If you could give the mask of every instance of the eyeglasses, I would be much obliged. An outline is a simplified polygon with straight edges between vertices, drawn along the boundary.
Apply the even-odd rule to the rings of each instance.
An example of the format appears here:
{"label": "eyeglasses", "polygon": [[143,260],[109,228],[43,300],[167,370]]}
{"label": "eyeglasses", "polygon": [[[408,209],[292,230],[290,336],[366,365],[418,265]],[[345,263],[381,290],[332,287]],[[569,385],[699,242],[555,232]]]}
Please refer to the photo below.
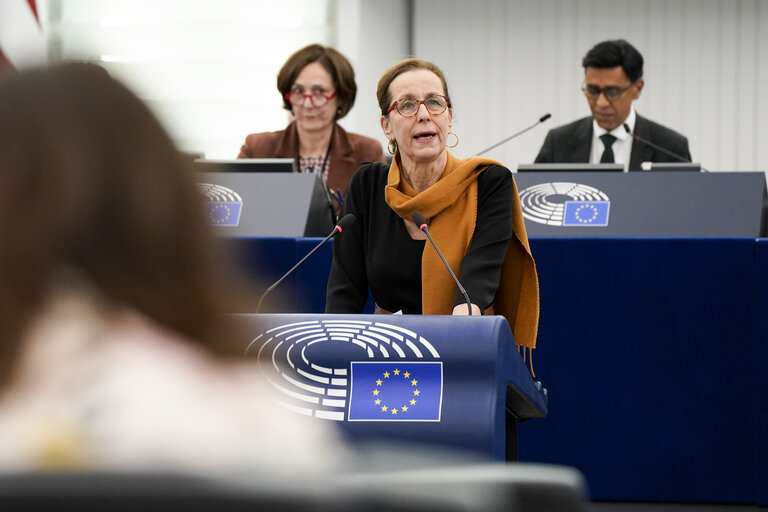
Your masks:
{"label": "eyeglasses", "polygon": [[312,105],[316,107],[321,107],[336,96],[336,92],[330,95],[327,95],[320,92],[313,92],[308,94],[301,91],[292,91],[285,94],[285,97],[292,105],[297,106],[304,104],[306,98],[310,98]]}
{"label": "eyeglasses", "polygon": [[627,87],[610,86],[602,88],[592,85],[584,85],[580,88],[591,101],[596,101],[599,97],[601,93],[605,96],[608,101],[614,101],[620,98],[623,93],[633,86],[637,82],[631,82]]}
{"label": "eyeglasses", "polygon": [[388,114],[395,108],[402,117],[411,117],[416,115],[422,103],[425,106],[429,114],[434,115],[442,114],[450,105],[446,97],[441,95],[432,95],[423,100],[418,100],[414,98],[402,98],[394,102],[385,113]]}

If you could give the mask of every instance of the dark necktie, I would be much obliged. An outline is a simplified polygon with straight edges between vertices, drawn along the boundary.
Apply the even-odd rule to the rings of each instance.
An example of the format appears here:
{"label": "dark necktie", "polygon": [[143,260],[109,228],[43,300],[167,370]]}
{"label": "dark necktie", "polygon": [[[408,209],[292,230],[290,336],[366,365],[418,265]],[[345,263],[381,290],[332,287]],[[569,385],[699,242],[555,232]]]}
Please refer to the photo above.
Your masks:
{"label": "dark necktie", "polygon": [[614,154],[612,149],[612,145],[617,139],[616,137],[608,133],[605,134],[600,136],[600,140],[601,139],[604,145],[604,150],[600,159],[600,163],[615,163]]}

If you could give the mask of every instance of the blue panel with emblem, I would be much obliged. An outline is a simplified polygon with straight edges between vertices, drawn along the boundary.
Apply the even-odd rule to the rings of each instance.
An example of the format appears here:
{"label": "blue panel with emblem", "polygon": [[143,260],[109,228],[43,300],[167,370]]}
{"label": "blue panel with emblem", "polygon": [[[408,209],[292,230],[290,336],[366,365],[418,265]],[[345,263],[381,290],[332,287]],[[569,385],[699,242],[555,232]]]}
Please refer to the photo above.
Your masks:
{"label": "blue panel with emblem", "polygon": [[247,357],[256,359],[259,372],[273,393],[272,398],[285,409],[300,415],[334,423],[352,440],[403,440],[444,445],[482,455],[490,459],[504,460],[506,453],[506,406],[512,407],[519,420],[544,417],[547,413],[547,396],[540,383],[536,383],[516,347],[509,324],[502,316],[261,314],[233,316],[244,336],[237,344],[245,347]]}
{"label": "blue panel with emblem", "polygon": [[225,226],[238,226],[242,207],[242,202],[207,202],[208,212],[208,221],[210,225]]}
{"label": "blue panel with emblem", "polygon": [[348,421],[439,421],[442,402],[442,362],[413,362],[407,363],[395,361],[391,362],[351,362],[351,388]]}
{"label": "blue panel with emblem", "polygon": [[563,222],[563,226],[608,226],[608,217],[610,206],[610,201],[566,201]]}

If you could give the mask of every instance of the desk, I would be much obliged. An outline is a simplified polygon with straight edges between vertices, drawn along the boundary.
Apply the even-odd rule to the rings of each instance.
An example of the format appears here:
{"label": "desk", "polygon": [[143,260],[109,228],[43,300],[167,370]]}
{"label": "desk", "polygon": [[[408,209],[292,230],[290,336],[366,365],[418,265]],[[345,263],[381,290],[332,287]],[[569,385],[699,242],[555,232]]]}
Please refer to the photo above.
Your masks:
{"label": "desk", "polygon": [[[531,238],[531,247],[538,266],[541,289],[541,323],[534,365],[538,377],[550,393],[548,418],[519,425],[520,460],[562,464],[576,467],[585,474],[593,500],[768,503],[768,443],[763,434],[768,431],[768,400],[760,390],[768,389],[768,314],[768,240],[751,238],[683,239],[662,238],[602,239]],[[295,297],[300,312],[321,312],[324,307],[324,285],[330,267],[331,249],[326,245],[292,278],[283,283],[280,301],[285,304]],[[248,253],[254,268],[262,269],[271,280],[290,268],[317,240],[313,239],[242,239],[235,243]],[[279,311],[277,302],[264,305],[268,311]]]}
{"label": "desk", "polygon": [[768,451],[768,405],[768,396],[766,392],[768,388],[768,247],[768,239],[759,239],[756,244],[757,276],[755,283],[757,297],[755,319],[757,333],[756,342],[757,346],[754,357],[757,375],[755,388],[756,400],[755,408],[756,470],[756,502],[763,506],[768,505]]}
{"label": "desk", "polygon": [[758,333],[756,326],[756,248],[755,239],[550,239],[531,242],[541,282],[541,319],[538,348],[534,358],[537,375],[550,391],[550,416],[544,421],[519,427],[521,460],[557,461],[583,470],[594,499],[642,501],[753,502],[756,488],[755,418]]}

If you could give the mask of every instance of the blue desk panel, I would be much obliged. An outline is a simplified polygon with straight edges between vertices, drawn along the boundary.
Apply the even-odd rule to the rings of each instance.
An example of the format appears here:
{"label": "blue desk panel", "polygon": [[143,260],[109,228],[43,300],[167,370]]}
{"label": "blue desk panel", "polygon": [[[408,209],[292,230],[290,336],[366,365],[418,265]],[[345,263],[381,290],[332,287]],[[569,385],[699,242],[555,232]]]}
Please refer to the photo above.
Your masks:
{"label": "blue desk panel", "polygon": [[[269,285],[277,280],[295,264],[297,260],[296,255],[297,239],[293,238],[277,237],[275,238],[222,238],[221,242],[228,252],[232,253],[236,262],[240,268],[244,278],[248,280],[253,288],[254,299],[252,304],[238,305],[236,313],[250,313],[255,312],[259,297]],[[278,312],[291,310],[297,302],[295,274],[290,276],[272,293],[266,298],[262,308],[262,312]]]}
{"label": "blue desk panel", "polygon": [[755,387],[756,402],[755,407],[755,414],[756,430],[755,434],[756,444],[756,503],[762,506],[768,506],[768,367],[768,304],[768,239],[759,239],[756,245],[757,277],[755,285],[757,294],[756,329],[760,335],[757,340],[755,362],[757,369],[757,381]]}
{"label": "blue desk panel", "polygon": [[520,456],[523,461],[555,462],[575,466],[585,473],[593,499],[655,501],[750,502],[754,500],[754,430],[752,409],[755,397],[755,244],[754,239],[615,239],[597,240],[539,239],[532,242],[541,284],[541,324],[534,362],[537,375],[550,391],[550,412],[547,420],[520,426]]}
{"label": "blue desk panel", "polygon": [[[768,400],[759,392],[768,388],[768,373],[759,362],[768,360],[768,314],[758,315],[768,310],[768,240],[739,239],[584,239],[542,238],[530,240],[541,283],[541,322],[534,366],[538,377],[550,393],[548,418],[519,425],[520,460],[571,465],[585,473],[593,499],[603,500],[768,503],[768,493],[760,483],[768,480],[768,443],[758,432],[768,432]],[[332,249],[328,243],[280,287],[275,299],[270,296],[264,309],[271,312],[322,312]],[[244,239],[238,242],[265,283],[272,282],[312,248],[317,239]]]}
{"label": "blue desk panel", "polygon": [[[298,312],[307,313],[322,313],[325,309],[325,300],[327,283],[332,259],[332,239],[308,259],[297,271],[296,281],[305,293],[299,294],[297,302]],[[308,238],[297,240],[297,261],[312,250],[322,239],[318,238]]]}

